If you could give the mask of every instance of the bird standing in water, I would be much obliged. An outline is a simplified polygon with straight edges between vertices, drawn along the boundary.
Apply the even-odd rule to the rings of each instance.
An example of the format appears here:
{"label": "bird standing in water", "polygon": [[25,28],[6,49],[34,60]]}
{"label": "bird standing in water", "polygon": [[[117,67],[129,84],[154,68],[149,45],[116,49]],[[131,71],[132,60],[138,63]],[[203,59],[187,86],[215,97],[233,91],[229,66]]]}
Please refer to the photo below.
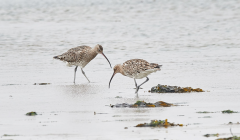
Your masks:
{"label": "bird standing in water", "polygon": [[74,82],[75,84],[76,73],[78,66],[80,67],[83,74],[89,82],[91,82],[90,81],[85,74],[85,72],[83,70],[84,67],[93,59],[99,54],[101,54],[106,58],[110,65],[111,68],[111,65],[109,61],[106,56],[105,56],[103,52],[103,48],[102,46],[98,44],[94,48],[88,47],[90,46],[85,46],[85,45],[69,49],[69,50],[61,55],[55,56],[52,58],[57,59],[58,59],[62,61],[67,62],[69,66],[73,66],[72,65],[76,66],[74,72]]}
{"label": "bird standing in water", "polygon": [[[134,78],[135,85],[136,87],[136,92],[137,94],[140,87],[141,86],[149,80],[149,78],[147,76],[152,73],[158,71],[162,70],[160,69],[162,65],[157,64],[153,63],[150,63],[145,60],[141,59],[132,59],[127,61],[122,64],[118,64],[114,66],[114,72],[110,80],[109,84],[109,88],[110,88],[110,84],[112,79],[116,73],[120,73],[125,76],[132,78]],[[137,84],[135,79],[141,79],[143,78],[146,77],[146,82],[145,80],[142,84],[138,85]]]}

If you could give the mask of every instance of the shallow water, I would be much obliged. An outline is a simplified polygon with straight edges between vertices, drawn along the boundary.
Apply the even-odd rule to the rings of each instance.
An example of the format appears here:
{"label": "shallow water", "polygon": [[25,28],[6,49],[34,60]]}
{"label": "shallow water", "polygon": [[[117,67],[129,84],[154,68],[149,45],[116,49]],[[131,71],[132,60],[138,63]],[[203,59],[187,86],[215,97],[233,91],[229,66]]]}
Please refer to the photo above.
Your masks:
{"label": "shallow water", "polygon": [[[219,111],[230,109],[239,112],[240,56],[240,8],[239,1],[209,1],[205,0],[197,1],[139,1],[74,1],[58,1],[52,0],[34,1],[14,0],[10,1],[2,0],[0,4],[0,79],[0,139],[145,139],[206,139],[203,135],[220,133],[220,137],[231,137],[230,128],[235,135],[240,135],[240,125],[226,125],[230,122],[236,123],[240,121],[240,114],[223,114]],[[78,69],[77,73],[76,84],[73,84],[73,74],[74,67],[68,67],[62,62],[52,59],[53,56],[61,54],[69,49],[84,44],[92,47],[97,44],[101,44],[104,48],[104,53],[113,65],[124,62],[129,59],[138,58],[163,65],[162,70],[149,76],[150,81],[143,85],[136,98],[133,79],[118,74],[113,78],[110,90],[107,86],[113,72],[105,58],[99,55],[83,69],[91,82],[90,84]],[[198,87],[208,91],[203,93],[161,94],[148,93],[147,91],[158,84]],[[147,102],[165,101],[170,103],[184,105],[175,107],[159,108],[110,108],[109,104],[124,103],[133,103],[138,100],[143,100]],[[188,126],[164,128],[139,128],[133,127],[140,123],[148,123],[153,119],[166,119],[170,122],[181,123]],[[41,115],[35,116],[24,116],[29,111],[35,111]],[[199,111],[209,111],[218,113],[203,114],[195,113]],[[34,85],[34,83],[52,83],[48,85]],[[146,79],[137,80],[138,84]],[[211,137],[207,139],[216,139],[216,137]],[[123,98],[114,98],[119,95]]]}

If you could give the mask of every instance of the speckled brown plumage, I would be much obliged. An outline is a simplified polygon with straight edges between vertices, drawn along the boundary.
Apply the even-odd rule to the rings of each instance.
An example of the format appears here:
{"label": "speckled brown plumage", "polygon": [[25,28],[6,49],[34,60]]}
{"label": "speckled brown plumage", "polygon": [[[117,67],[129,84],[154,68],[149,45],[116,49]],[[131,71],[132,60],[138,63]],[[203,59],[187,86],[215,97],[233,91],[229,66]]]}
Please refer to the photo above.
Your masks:
{"label": "speckled brown plumage", "polygon": [[75,79],[76,75],[77,67],[80,66],[83,74],[87,79],[90,82],[88,78],[86,77],[85,73],[82,69],[93,59],[100,53],[101,54],[106,58],[110,65],[111,68],[111,65],[109,61],[105,55],[104,55],[103,51],[103,47],[101,45],[97,45],[93,48],[92,48],[88,46],[82,45],[84,46],[81,46],[70,49],[66,52],[61,55],[55,56],[52,58],[58,59],[62,61],[67,62],[69,66],[73,65],[76,66],[74,74],[74,82],[75,84]]}
{"label": "speckled brown plumage", "polygon": [[[162,65],[161,65],[154,63],[150,63],[145,60],[141,59],[132,59],[127,61],[122,64],[118,64],[114,66],[114,72],[109,82],[109,87],[110,89],[110,85],[111,81],[116,73],[121,73],[123,75],[134,79],[136,88],[136,92],[134,93],[138,93],[140,86],[147,82],[150,79],[147,76],[152,73],[158,71],[162,70],[160,69]],[[146,77],[146,81],[145,81],[141,84],[138,86],[135,79],[141,79],[143,78]]]}
{"label": "speckled brown plumage", "polygon": [[133,78],[140,79],[142,78],[138,78],[138,75],[147,71],[153,71],[151,72],[155,71],[160,70],[161,65],[160,65],[153,63],[149,63],[145,60],[141,59],[132,59],[127,61],[122,64],[122,68],[124,72],[125,76],[127,76]]}
{"label": "speckled brown plumage", "polygon": [[66,62],[70,65],[81,66],[79,67],[84,68],[90,61],[96,57],[98,53],[94,50],[94,48],[92,49],[91,47],[87,46],[83,45],[85,46],[80,46],[73,48],[70,49],[66,52],[61,55],[56,56],[53,58],[59,59]]}

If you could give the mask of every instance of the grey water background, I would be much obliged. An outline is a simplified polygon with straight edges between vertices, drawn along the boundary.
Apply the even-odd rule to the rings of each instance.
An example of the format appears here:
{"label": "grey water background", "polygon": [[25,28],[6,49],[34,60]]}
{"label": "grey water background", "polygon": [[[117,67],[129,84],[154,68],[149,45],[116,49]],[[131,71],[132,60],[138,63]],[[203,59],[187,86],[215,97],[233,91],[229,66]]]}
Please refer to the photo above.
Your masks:
{"label": "grey water background", "polygon": [[[230,127],[235,135],[240,135],[240,125],[227,125],[228,122],[238,123],[240,117],[239,113],[231,114],[223,114],[219,111],[229,109],[239,112],[240,58],[240,0],[223,1],[213,0],[182,0],[178,1],[170,0],[144,0],[140,1],[136,0],[129,1],[121,0],[114,1],[102,0],[82,0],[78,1],[70,0],[65,1],[47,0],[38,1],[34,0],[29,1],[23,0],[0,0],[0,7],[0,111],[0,139],[145,139],[206,139],[203,135],[219,133],[221,138],[230,136]],[[105,58],[99,55],[83,69],[91,82],[89,84],[79,69],[77,73],[76,84],[73,84],[73,74],[74,67],[68,67],[62,62],[52,59],[53,56],[61,54],[71,48],[81,45],[88,45],[93,47],[97,44],[102,44],[105,54],[113,65],[124,62],[129,59],[138,58],[144,59],[150,62],[162,64],[162,70],[149,76],[150,81],[143,85],[139,92],[139,98],[134,93],[134,83],[133,79],[117,74],[112,81],[110,90],[107,86],[113,72]],[[199,93],[173,94],[154,94],[146,92],[158,84],[197,87],[209,92]],[[163,101],[183,105],[169,108],[111,108],[107,105],[119,103],[133,103],[138,100],[149,102]],[[153,119],[167,119],[171,122],[180,123],[189,126],[164,128],[139,128],[133,127],[140,123],[149,122]],[[24,115],[32,110],[42,115],[30,117]],[[198,114],[197,111],[210,111],[219,113],[203,114]],[[35,83],[52,83],[49,85],[32,85]],[[140,83],[146,79],[136,80]],[[217,139],[215,136],[207,139]]]}

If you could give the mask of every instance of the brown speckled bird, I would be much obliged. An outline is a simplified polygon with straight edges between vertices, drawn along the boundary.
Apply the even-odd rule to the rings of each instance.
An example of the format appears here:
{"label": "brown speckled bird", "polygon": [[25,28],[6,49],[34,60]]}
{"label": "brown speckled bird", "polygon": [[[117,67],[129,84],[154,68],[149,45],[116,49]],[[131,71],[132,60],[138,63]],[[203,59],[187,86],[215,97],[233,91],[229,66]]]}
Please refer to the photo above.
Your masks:
{"label": "brown speckled bird", "polygon": [[83,74],[89,82],[90,82],[88,78],[87,78],[83,69],[87,64],[99,54],[101,54],[106,58],[110,65],[111,68],[111,65],[109,61],[105,55],[104,55],[103,51],[103,47],[101,45],[97,45],[93,48],[92,48],[88,46],[82,45],[84,46],[81,46],[70,49],[66,52],[61,55],[55,56],[52,58],[58,59],[62,61],[67,62],[69,66],[73,66],[72,65],[76,66],[74,72],[74,84],[75,82],[76,72],[79,65],[81,68],[81,70]]}
{"label": "brown speckled bird", "polygon": [[[118,64],[114,66],[114,72],[110,80],[109,84],[109,88],[110,88],[110,84],[112,79],[116,73],[120,73],[125,76],[132,78],[134,78],[136,88],[136,92],[134,93],[138,93],[140,86],[147,82],[150,79],[147,76],[152,73],[158,71],[162,70],[160,69],[162,65],[157,64],[153,63],[150,63],[145,60],[141,59],[132,59],[127,61],[122,64]],[[146,77],[146,81],[145,81],[141,84],[138,86],[135,79],[141,79],[143,78]]]}

